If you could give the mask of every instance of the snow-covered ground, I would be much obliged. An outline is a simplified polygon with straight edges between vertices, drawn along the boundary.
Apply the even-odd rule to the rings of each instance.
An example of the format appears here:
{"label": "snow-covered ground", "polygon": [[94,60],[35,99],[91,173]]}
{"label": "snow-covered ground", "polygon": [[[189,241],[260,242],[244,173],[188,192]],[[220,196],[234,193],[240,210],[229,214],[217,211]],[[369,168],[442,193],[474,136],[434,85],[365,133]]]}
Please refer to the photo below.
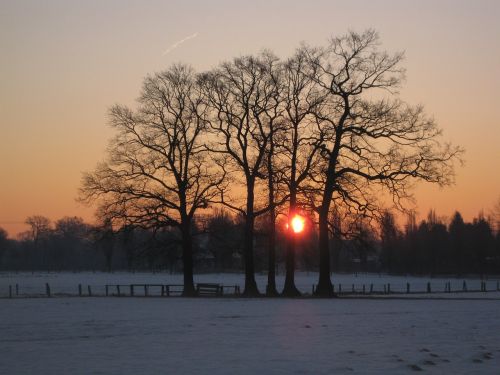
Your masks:
{"label": "snow-covered ground", "polygon": [[[182,284],[182,275],[178,274],[158,273],[129,273],[125,272],[105,273],[101,272],[63,273],[14,273],[2,272],[0,276],[0,296],[7,296],[9,285],[13,287],[18,284],[20,294],[45,294],[45,283],[49,283],[52,293],[78,294],[78,284],[82,284],[84,290],[90,285],[94,294],[104,294],[106,284]],[[333,274],[332,279],[337,292],[341,283],[343,291],[351,291],[353,283],[356,290],[361,291],[364,284],[367,292],[372,283],[375,291],[383,291],[384,285],[390,284],[391,291],[406,291],[406,283],[410,283],[411,291],[426,291],[427,283],[431,283],[432,291],[444,291],[446,282],[450,282],[453,290],[462,290],[463,279],[393,276],[373,274]],[[242,274],[226,274],[207,274],[195,275],[195,282],[210,282],[228,285],[240,285],[242,291],[244,278]],[[318,278],[317,273],[297,272],[296,277],[297,288],[305,293],[311,293],[313,284],[317,284]],[[267,275],[260,274],[255,277],[260,290],[264,293],[267,282]],[[477,279],[465,279],[469,290],[479,290],[481,281]],[[497,277],[487,281],[488,290],[497,289]],[[282,289],[284,281],[284,275],[278,275],[277,280],[278,291]],[[159,289],[150,291],[159,295]]]}
{"label": "snow-covered ground", "polygon": [[0,299],[0,374],[269,374],[399,374],[422,370],[433,374],[498,374],[500,366],[500,301],[482,300],[286,299],[249,299],[125,298],[62,298]]}

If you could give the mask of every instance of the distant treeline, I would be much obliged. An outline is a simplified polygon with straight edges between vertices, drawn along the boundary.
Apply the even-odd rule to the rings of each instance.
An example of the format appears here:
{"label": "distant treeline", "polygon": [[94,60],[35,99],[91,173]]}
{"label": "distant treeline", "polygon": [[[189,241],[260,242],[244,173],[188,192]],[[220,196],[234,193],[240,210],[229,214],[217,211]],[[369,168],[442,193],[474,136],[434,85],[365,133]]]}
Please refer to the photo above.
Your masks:
{"label": "distant treeline", "polygon": [[[481,215],[470,223],[463,220],[461,214],[457,212],[448,223],[438,218],[432,210],[426,219],[418,223],[410,216],[403,228],[399,227],[392,213],[386,211],[375,224],[359,218],[349,229],[332,226],[330,247],[332,252],[332,270],[339,272],[351,272],[362,271],[417,274],[500,274],[500,232],[495,232],[490,221]],[[8,239],[5,231],[0,228],[0,270],[35,270],[58,271],[99,270],[165,270],[171,272],[182,272],[182,250],[178,233],[170,229],[153,231],[131,226],[115,229],[110,226],[93,226],[76,217],[66,217],[51,223],[49,219],[41,216],[32,216],[25,221],[32,228],[15,239]],[[195,271],[200,272],[243,271],[243,220],[221,209],[211,215],[198,218],[193,225]],[[316,271],[318,267],[317,230],[308,230],[298,243],[297,268],[306,271]],[[254,242],[256,253],[256,270],[260,272],[267,270],[268,240],[266,221],[257,222]],[[286,235],[285,226],[283,222],[277,230],[277,271],[284,271]]]}

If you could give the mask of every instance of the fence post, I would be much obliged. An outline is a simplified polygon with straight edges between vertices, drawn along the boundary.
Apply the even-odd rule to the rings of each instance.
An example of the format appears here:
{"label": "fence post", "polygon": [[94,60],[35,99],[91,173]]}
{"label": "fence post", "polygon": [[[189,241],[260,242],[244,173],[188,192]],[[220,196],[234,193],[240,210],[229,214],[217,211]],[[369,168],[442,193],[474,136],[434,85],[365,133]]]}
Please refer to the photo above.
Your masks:
{"label": "fence post", "polygon": [[356,285],[352,284],[352,293],[355,293],[355,286]]}
{"label": "fence post", "polygon": [[12,298],[12,285],[9,285],[9,298]]}
{"label": "fence post", "polygon": [[80,283],[78,286],[78,291],[79,297],[82,297],[82,286]]}
{"label": "fence post", "polygon": [[465,280],[464,279],[463,284],[462,290],[465,292],[467,292],[467,285]]}
{"label": "fence post", "polygon": [[91,287],[92,286],[88,285],[88,294],[91,298],[92,294]]}
{"label": "fence post", "polygon": [[390,294],[391,292],[390,282],[389,284],[388,282],[387,287],[387,293]]}
{"label": "fence post", "polygon": [[410,284],[408,281],[406,284],[406,293],[409,294],[410,292]]}
{"label": "fence post", "polygon": [[15,291],[17,297],[19,294],[19,288],[18,284],[15,284]]}
{"label": "fence post", "polygon": [[109,288],[107,284],[105,287],[105,292],[106,296],[109,296]]}
{"label": "fence post", "polygon": [[117,294],[120,298],[121,293],[120,295],[120,285],[116,285],[117,293]]}
{"label": "fence post", "polygon": [[371,283],[370,286],[370,294],[374,293],[373,292],[373,283]]}
{"label": "fence post", "polygon": [[427,284],[427,293],[431,293],[431,284],[429,281]]}
{"label": "fence post", "polygon": [[342,286],[339,282],[339,294],[342,293]]}
{"label": "fence post", "polygon": [[312,295],[316,294],[315,293],[315,284],[312,284]]}
{"label": "fence post", "polygon": [[46,283],[46,293],[48,297],[51,297],[51,292],[49,284],[50,283]]}
{"label": "fence post", "polygon": [[134,285],[131,284],[130,287],[130,295],[133,296],[134,296]]}
{"label": "fence post", "polygon": [[166,292],[167,296],[170,296],[170,287],[168,284],[166,287]]}
{"label": "fence post", "polygon": [[387,287],[385,283],[383,289],[384,287],[384,294],[387,294]]}
{"label": "fence post", "polygon": [[365,284],[363,284],[362,288],[362,292],[364,295],[366,291],[365,288]]}
{"label": "fence post", "polygon": [[165,293],[165,289],[164,285],[161,285],[161,296],[163,297]]}
{"label": "fence post", "polygon": [[145,296],[147,297],[148,295],[148,287],[146,284],[144,287]]}

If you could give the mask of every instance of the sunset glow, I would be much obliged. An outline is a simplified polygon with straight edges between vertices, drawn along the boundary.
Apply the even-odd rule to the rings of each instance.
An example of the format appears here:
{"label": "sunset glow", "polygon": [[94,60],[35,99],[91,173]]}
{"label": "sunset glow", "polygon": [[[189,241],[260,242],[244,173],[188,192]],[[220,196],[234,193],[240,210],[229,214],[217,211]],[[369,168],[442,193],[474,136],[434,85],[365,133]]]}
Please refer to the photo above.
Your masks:
{"label": "sunset glow", "polygon": [[[431,208],[448,220],[457,209],[470,222],[481,210],[488,216],[500,195],[500,174],[491,172],[497,169],[500,158],[500,111],[496,102],[500,72],[499,22],[500,2],[405,2],[386,0],[379,3],[366,1],[362,6],[357,2],[321,1],[313,6],[307,2],[291,1],[264,2],[216,1],[155,2],[155,6],[146,6],[141,2],[121,2],[117,0],[80,2],[26,0],[1,2],[0,7],[0,45],[3,58],[0,62],[0,124],[2,144],[0,148],[0,225],[12,238],[29,229],[24,220],[31,215],[43,215],[54,221],[65,216],[79,216],[89,223],[93,223],[95,207],[87,207],[76,201],[83,172],[91,170],[104,159],[107,143],[116,134],[108,124],[107,111],[115,102],[134,107],[144,77],[167,68],[176,61],[191,64],[199,73],[211,69],[223,61],[269,49],[282,59],[287,59],[302,42],[315,46],[324,45],[329,38],[352,30],[361,31],[370,26],[380,33],[382,44],[380,48],[389,52],[406,51],[402,66],[406,71],[406,81],[399,90],[402,101],[425,106],[425,110],[443,130],[444,138],[466,150],[464,166],[457,163],[455,185],[445,188],[421,182],[415,184],[414,199],[405,206],[417,212],[417,220],[425,217]],[[464,84],[463,77],[475,77]],[[226,22],[219,22],[222,13]],[[467,46],[466,54],[460,46]]]}
{"label": "sunset glow", "polygon": [[305,226],[305,219],[301,216],[297,214],[292,218],[291,222],[291,226],[294,233],[299,233],[303,231]]}

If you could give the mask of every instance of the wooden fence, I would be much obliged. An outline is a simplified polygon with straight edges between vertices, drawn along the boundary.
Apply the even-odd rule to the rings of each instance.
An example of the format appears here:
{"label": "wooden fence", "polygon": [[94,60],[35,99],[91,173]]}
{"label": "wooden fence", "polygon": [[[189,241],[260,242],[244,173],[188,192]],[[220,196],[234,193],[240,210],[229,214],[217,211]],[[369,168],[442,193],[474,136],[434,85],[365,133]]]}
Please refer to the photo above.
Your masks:
{"label": "wooden fence", "polygon": [[[59,293],[52,288],[48,283],[44,284],[44,293],[21,293],[22,289],[18,284],[8,285],[8,294],[3,296],[0,290],[0,298],[69,296],[88,297],[96,296],[101,297],[174,297],[182,295],[183,284],[109,284],[96,286],[79,284],[73,293],[69,292]],[[454,286],[448,281],[441,285],[429,282],[412,286],[409,282],[405,284],[392,284],[388,283],[382,284],[334,284],[334,292],[337,296],[380,295],[425,294],[496,292],[500,291],[500,281],[470,281],[463,280],[458,288],[456,282]],[[198,295],[203,297],[214,296],[221,297],[240,296],[240,285],[226,285],[210,283],[199,283],[194,286]],[[312,284],[312,291],[313,296],[316,289],[316,284]]]}

